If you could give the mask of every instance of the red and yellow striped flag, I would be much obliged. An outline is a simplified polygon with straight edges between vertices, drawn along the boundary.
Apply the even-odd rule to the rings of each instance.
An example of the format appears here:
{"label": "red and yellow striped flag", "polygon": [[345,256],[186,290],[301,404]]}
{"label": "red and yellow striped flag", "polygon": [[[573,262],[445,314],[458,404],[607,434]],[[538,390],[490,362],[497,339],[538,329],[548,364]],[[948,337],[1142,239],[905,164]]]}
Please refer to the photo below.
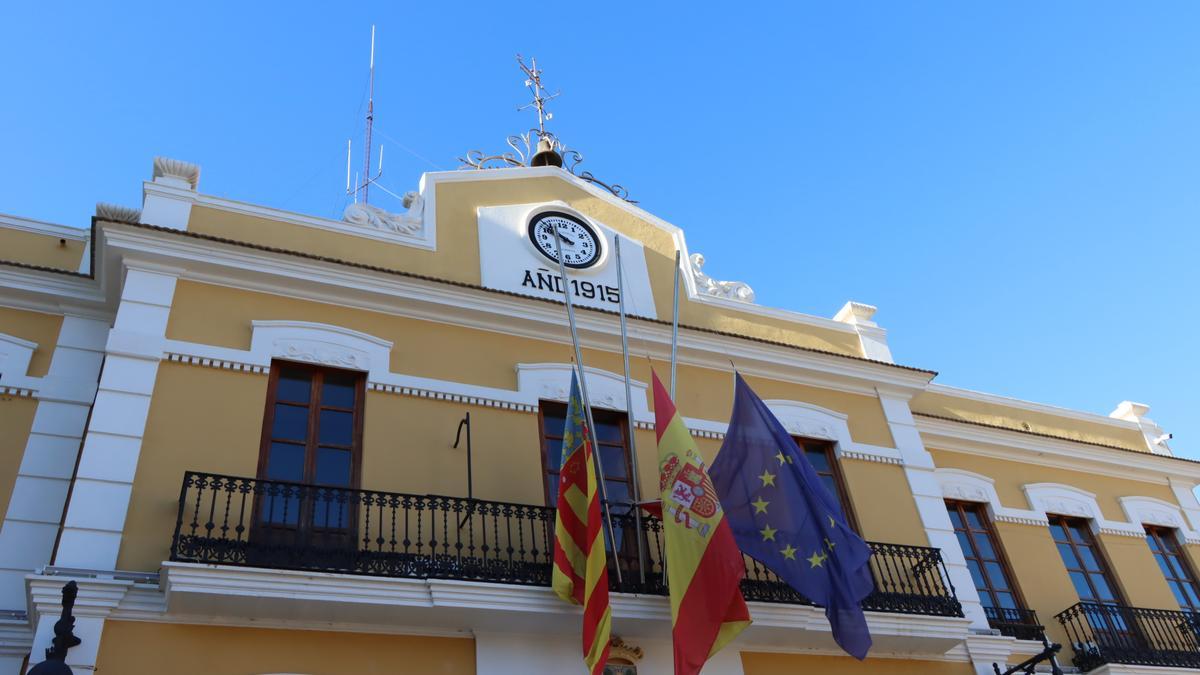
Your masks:
{"label": "red and yellow striped flag", "polygon": [[606,553],[601,516],[599,491],[593,458],[593,448],[584,419],[584,410],[577,379],[573,373],[563,438],[555,533],[552,587],[559,598],[584,607],[582,645],[585,664],[592,675],[601,675],[609,654],[611,626]]}
{"label": "red and yellow striped flag", "polygon": [[751,623],[751,617],[738,585],[745,574],[744,562],[694,440],[655,372],[653,379],[659,466],[659,486],[662,499],[666,562],[671,604],[675,675],[692,675],[699,673],[705,662]]}

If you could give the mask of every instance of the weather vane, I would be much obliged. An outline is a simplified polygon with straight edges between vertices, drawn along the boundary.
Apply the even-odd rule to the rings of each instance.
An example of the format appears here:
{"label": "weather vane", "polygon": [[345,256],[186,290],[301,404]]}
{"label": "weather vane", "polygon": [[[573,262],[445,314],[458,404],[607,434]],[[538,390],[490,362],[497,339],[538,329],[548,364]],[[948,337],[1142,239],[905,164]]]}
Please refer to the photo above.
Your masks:
{"label": "weather vane", "polygon": [[538,128],[539,138],[546,136],[545,123],[553,118],[553,114],[545,110],[546,103],[559,96],[561,92],[556,92],[548,96],[544,95],[546,91],[542,84],[541,77],[543,71],[537,68],[536,58],[531,58],[530,65],[526,65],[521,55],[517,53],[516,58],[521,69],[526,75],[525,85],[533,94],[533,101],[517,108],[519,112],[532,108],[537,110],[539,129]]}
{"label": "weather vane", "polygon": [[538,118],[538,127],[527,132],[508,136],[505,142],[513,151],[489,154],[479,150],[469,150],[460,159],[462,169],[474,169],[479,170],[505,168],[550,166],[562,169],[582,180],[602,188],[617,197],[631,203],[638,203],[630,198],[628,192],[622,185],[602,182],[589,171],[577,171],[577,167],[583,160],[583,156],[579,151],[566,147],[555,134],[546,130],[545,123],[553,118],[553,114],[546,110],[546,104],[559,96],[561,92],[548,94],[542,82],[542,71],[537,66],[536,58],[531,58],[528,66],[520,53],[515,57],[525,77],[524,84],[533,95],[533,100],[517,108],[518,113],[531,108],[536,110]]}

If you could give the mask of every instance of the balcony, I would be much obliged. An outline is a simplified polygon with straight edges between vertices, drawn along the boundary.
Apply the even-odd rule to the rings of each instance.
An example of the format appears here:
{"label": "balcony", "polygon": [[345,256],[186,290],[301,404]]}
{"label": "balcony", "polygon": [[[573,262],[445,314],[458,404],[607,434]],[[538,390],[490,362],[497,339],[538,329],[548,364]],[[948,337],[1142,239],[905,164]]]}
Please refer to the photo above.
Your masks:
{"label": "balcony", "polygon": [[1023,640],[1041,640],[1045,628],[1040,623],[1034,610],[1024,609],[984,607],[984,612],[990,627],[999,631],[1003,635]]}
{"label": "balcony", "polygon": [[1180,611],[1140,608],[1081,601],[1055,616],[1065,628],[1075,655],[1072,662],[1084,672],[1106,664],[1120,664],[1190,668],[1200,668],[1200,614]]}
{"label": "balcony", "polygon": [[[192,472],[186,472],[181,490],[177,523],[170,554],[171,562],[254,567],[269,569],[415,579],[442,579],[531,586],[550,586],[555,510],[548,507],[434,495],[419,495],[325,487]],[[863,609],[880,612],[946,617],[963,617],[938,548],[870,542],[876,590],[863,601]],[[634,513],[613,514],[616,550],[610,557],[610,587],[613,592],[665,596],[662,522],[649,516],[635,517]],[[799,605],[814,605],[749,556],[742,590],[747,601]],[[636,542],[641,535],[648,561],[639,567]],[[615,565],[621,567],[622,580],[616,580]]]}

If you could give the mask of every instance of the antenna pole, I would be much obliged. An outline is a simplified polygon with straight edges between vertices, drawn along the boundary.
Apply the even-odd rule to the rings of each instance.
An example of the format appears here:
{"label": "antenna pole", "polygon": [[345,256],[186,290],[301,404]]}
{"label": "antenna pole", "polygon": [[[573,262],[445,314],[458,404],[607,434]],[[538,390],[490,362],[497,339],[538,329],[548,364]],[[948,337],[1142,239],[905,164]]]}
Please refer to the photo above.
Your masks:
{"label": "antenna pole", "polygon": [[369,182],[373,119],[373,92],[374,70],[375,26],[372,24],[369,75],[369,95],[366,119],[364,155],[363,183],[361,187],[364,205],[368,201]]}
{"label": "antenna pole", "polygon": [[349,138],[347,141],[347,151],[346,174],[346,193],[351,195],[351,165],[352,143]]}

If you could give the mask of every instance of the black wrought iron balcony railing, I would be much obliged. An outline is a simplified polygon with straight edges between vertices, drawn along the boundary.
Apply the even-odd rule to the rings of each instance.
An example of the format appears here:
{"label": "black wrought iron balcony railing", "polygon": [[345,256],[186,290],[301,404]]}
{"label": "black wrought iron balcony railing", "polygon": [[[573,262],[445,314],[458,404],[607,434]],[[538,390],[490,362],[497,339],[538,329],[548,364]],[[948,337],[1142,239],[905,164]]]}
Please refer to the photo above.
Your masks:
{"label": "black wrought iron balcony railing", "polygon": [[1044,626],[1040,624],[1035,612],[1029,609],[984,607],[984,611],[990,627],[999,631],[1003,635],[1025,640],[1041,640],[1044,633]]}
{"label": "black wrought iron balcony railing", "polygon": [[[555,515],[551,507],[433,495],[419,495],[297,484],[187,471],[181,488],[178,517],[170,554],[171,561],[412,578],[438,578],[540,586],[550,585]],[[864,609],[885,612],[962,617],[962,612],[938,548],[871,542],[874,553],[871,562],[876,589],[863,603]],[[662,522],[652,517],[630,513],[613,513],[615,545],[610,542],[610,586],[612,591],[665,595]],[[813,604],[748,556],[743,591],[747,600],[806,605]],[[641,537],[645,565],[639,564],[637,540]],[[615,567],[620,566],[622,581],[616,579]]]}
{"label": "black wrought iron balcony railing", "polygon": [[1108,663],[1153,666],[1200,668],[1200,614],[1181,611],[1140,608],[1081,601],[1055,616],[1066,629],[1070,644],[1074,651],[1074,664],[1082,670],[1087,671]]}

